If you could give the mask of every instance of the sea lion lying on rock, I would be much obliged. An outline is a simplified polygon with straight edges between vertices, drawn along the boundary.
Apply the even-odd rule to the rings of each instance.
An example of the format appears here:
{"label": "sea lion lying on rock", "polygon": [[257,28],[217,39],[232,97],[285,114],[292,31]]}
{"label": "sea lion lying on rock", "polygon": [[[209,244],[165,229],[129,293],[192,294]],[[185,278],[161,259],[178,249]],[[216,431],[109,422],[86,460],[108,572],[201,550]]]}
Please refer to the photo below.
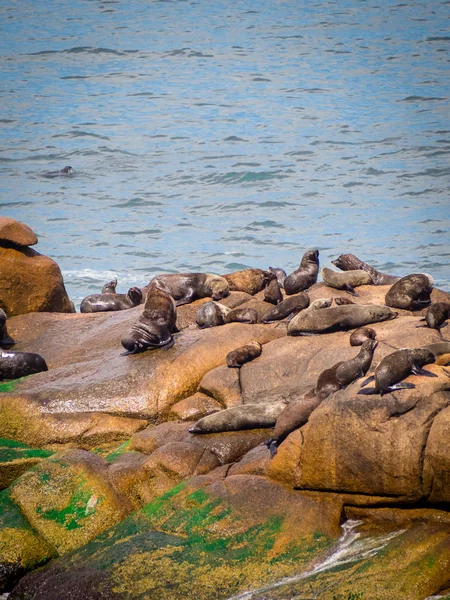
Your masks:
{"label": "sea lion lying on rock", "polygon": [[198,310],[196,314],[196,323],[201,328],[207,328],[224,325],[226,321],[226,317],[232,310],[219,303],[214,301],[210,301],[202,305]]}
{"label": "sea lion lying on rock", "polygon": [[430,295],[433,288],[433,280],[431,276],[427,274],[411,274],[402,278],[392,285],[386,295],[385,300],[386,305],[395,308],[407,310],[420,310],[431,304],[431,300]]}
{"label": "sea lion lying on rock", "polygon": [[344,254],[339,256],[336,260],[330,262],[342,271],[357,270],[364,270],[370,274],[374,285],[387,285],[395,283],[401,277],[384,274],[378,271],[373,267],[362,261],[353,254]]}
{"label": "sea lion lying on rock", "polygon": [[321,271],[321,275],[324,282],[327,286],[337,289],[346,291],[354,296],[358,296],[354,288],[358,286],[374,284],[370,274],[363,270],[354,270],[342,272],[337,272],[325,267]]}
{"label": "sea lion lying on rock", "polygon": [[449,317],[450,313],[450,304],[446,302],[436,302],[427,308],[424,318],[420,321],[425,321],[427,325],[420,325],[417,327],[428,327],[434,329],[436,329],[441,336],[442,337],[441,329]]}
{"label": "sea lion lying on rock", "polygon": [[291,295],[305,290],[312,286],[317,280],[319,269],[319,250],[309,250],[303,255],[299,268],[286,277],[284,281],[284,287],[286,294]]}
{"label": "sea lion lying on rock", "polygon": [[309,306],[310,302],[309,296],[303,292],[302,293],[290,296],[290,297],[283,300],[274,308],[269,310],[264,316],[262,320],[263,323],[268,323],[286,318],[291,318]]}
{"label": "sea lion lying on rock", "polygon": [[233,309],[226,315],[225,320],[226,323],[238,322],[243,323],[250,324],[254,324],[258,322],[258,314],[256,310],[252,308],[248,307],[238,307]]}
{"label": "sea lion lying on rock", "polygon": [[260,343],[256,341],[254,341],[246,345],[240,347],[228,353],[226,357],[226,361],[229,368],[239,368],[244,364],[256,358],[261,355],[262,351],[262,347]]}
{"label": "sea lion lying on rock", "polygon": [[228,283],[230,291],[238,291],[245,292],[251,295],[254,295],[263,290],[268,283],[267,272],[261,269],[254,268],[250,268],[222,275]]}
{"label": "sea lion lying on rock", "polygon": [[270,404],[253,404],[241,405],[226,409],[206,416],[197,421],[193,427],[189,429],[189,433],[196,434],[205,433],[207,434],[228,431],[237,431],[249,429],[267,428],[273,427],[278,417],[286,405],[284,401],[281,401]]}
{"label": "sea lion lying on rock", "polygon": [[314,310],[309,309],[302,311],[291,320],[288,327],[288,335],[307,335],[328,332],[343,329],[353,329],[368,324],[397,318],[398,314],[388,307],[380,305],[354,305],[347,305]]}
{"label": "sea lion lying on rock", "polygon": [[7,348],[15,344],[15,342],[8,334],[6,324],[7,316],[4,310],[0,309],[0,348]]}
{"label": "sea lion lying on rock", "polygon": [[355,302],[349,298],[339,297],[335,297],[334,300],[335,304],[338,306],[353,304],[355,304]]}
{"label": "sea lion lying on rock", "polygon": [[283,295],[281,291],[279,283],[275,274],[269,272],[268,275],[269,279],[270,279],[264,291],[264,301],[274,305],[278,305],[283,299]]}
{"label": "sea lion lying on rock", "polygon": [[277,278],[280,287],[284,289],[284,281],[287,275],[285,271],[281,268],[268,267],[268,272],[275,274]]}
{"label": "sea lion lying on rock", "polygon": [[110,291],[100,294],[91,295],[82,300],[80,307],[80,313],[86,313],[103,312],[124,310],[135,307],[141,303],[142,299],[142,291],[137,287],[131,287],[126,294],[120,294]]}
{"label": "sea lion lying on rock", "polygon": [[196,273],[178,274],[171,274],[159,275],[155,277],[150,281],[149,286],[153,285],[171,295],[175,301],[177,306],[180,306],[201,298],[210,297],[214,300],[219,300],[229,295],[229,286],[227,280],[223,277],[214,274]]}
{"label": "sea lion lying on rock", "polygon": [[15,379],[29,375],[45,371],[48,371],[48,367],[43,357],[39,354],[26,352],[13,352],[5,351],[0,349],[0,380],[7,379]]}
{"label": "sea lion lying on rock", "polygon": [[172,334],[176,329],[176,307],[175,302],[171,295],[167,293],[155,286],[149,286],[143,312],[131,329],[124,337],[121,342],[126,351],[123,355],[139,353],[149,349],[154,349],[161,348],[168,349],[175,343]]}
{"label": "sea lion lying on rock", "polygon": [[374,340],[376,337],[376,332],[373,328],[363,327],[355,330],[350,336],[349,342],[351,346],[360,346],[366,341],[370,339]]}

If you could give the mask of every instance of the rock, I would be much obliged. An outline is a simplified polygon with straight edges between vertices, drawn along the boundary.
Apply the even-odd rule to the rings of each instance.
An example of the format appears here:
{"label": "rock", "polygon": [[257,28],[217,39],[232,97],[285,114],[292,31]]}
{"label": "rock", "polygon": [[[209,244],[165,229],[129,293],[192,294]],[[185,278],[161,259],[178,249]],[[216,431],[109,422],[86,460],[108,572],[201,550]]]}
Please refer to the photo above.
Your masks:
{"label": "rock", "polygon": [[195,421],[205,416],[219,411],[223,408],[220,403],[203,393],[197,392],[191,396],[174,404],[169,411],[168,418],[169,421]]}
{"label": "rock", "polygon": [[22,474],[38,463],[42,460],[52,455],[51,451],[40,449],[36,449],[12,440],[6,439],[0,439],[0,489],[5,489],[16,479]]}
{"label": "rock", "polygon": [[240,375],[238,370],[228,368],[228,366],[224,365],[211,370],[201,380],[198,388],[200,392],[212,397],[224,407],[229,408],[233,406],[238,405],[242,403],[240,384]]}
{"label": "rock", "polygon": [[[429,491],[429,501],[435,503],[450,503],[450,497],[450,405],[436,415],[431,426],[424,453],[424,485]],[[448,399],[449,392],[446,393]]]}
{"label": "rock", "polygon": [[0,246],[11,244],[22,247],[35,245],[38,241],[37,237],[30,227],[23,223],[7,217],[0,217]]}

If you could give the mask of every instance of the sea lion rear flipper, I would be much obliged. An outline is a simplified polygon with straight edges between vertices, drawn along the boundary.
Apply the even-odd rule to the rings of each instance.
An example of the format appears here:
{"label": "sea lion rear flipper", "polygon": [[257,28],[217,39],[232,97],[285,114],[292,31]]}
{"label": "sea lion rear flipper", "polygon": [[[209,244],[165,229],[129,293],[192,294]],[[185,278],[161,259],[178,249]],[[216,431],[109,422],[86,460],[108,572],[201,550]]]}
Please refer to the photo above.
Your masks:
{"label": "sea lion rear flipper", "polygon": [[359,295],[351,285],[347,284],[345,284],[344,289],[350,294],[354,296],[358,297]]}
{"label": "sea lion rear flipper", "polygon": [[377,389],[375,388],[364,388],[366,389],[361,389],[356,393],[359,395],[374,395],[379,393]]}
{"label": "sea lion rear flipper", "polygon": [[375,377],[372,375],[373,376],[369,376],[363,383],[362,381],[361,387],[365,387],[368,384],[375,380]]}
{"label": "sea lion rear flipper", "polygon": [[437,377],[437,374],[433,373],[422,368],[414,367],[414,365],[411,369],[411,372],[415,375],[417,375],[429,377]]}
{"label": "sea lion rear flipper", "polygon": [[120,354],[120,356],[125,356],[137,353],[134,351],[136,350],[128,350]]}
{"label": "sea lion rear flipper", "polygon": [[415,389],[416,387],[417,386],[413,383],[405,382],[398,382],[400,383],[393,384],[384,391],[389,392],[402,389]]}
{"label": "sea lion rear flipper", "polygon": [[271,458],[272,458],[276,455],[278,446],[278,442],[274,439],[272,438],[264,442],[264,445],[266,445],[270,452]]}
{"label": "sea lion rear flipper", "polygon": [[175,339],[172,337],[168,343],[164,345],[161,346],[162,349],[166,351],[172,347],[175,343]]}

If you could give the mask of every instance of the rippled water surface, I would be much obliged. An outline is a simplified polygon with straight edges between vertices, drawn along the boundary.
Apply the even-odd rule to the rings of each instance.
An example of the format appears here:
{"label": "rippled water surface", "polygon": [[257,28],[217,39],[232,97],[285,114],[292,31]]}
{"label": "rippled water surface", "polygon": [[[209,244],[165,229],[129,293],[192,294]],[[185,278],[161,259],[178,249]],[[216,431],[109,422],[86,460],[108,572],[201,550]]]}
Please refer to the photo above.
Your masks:
{"label": "rippled water surface", "polygon": [[[158,272],[192,271],[227,272],[248,266],[295,268],[306,248],[319,247],[322,267],[343,252],[352,252],[385,272],[400,274],[421,270],[431,273],[439,286],[450,290],[450,241],[449,1],[430,0],[395,4],[386,0],[299,1],[225,1],[75,0],[65,3],[56,0],[0,1],[0,103],[0,213],[27,222],[39,236],[38,250],[54,258],[62,269],[70,297],[77,302],[115,275],[119,280],[118,292],[145,283]],[[74,176],[46,178],[44,172],[72,165]]]}

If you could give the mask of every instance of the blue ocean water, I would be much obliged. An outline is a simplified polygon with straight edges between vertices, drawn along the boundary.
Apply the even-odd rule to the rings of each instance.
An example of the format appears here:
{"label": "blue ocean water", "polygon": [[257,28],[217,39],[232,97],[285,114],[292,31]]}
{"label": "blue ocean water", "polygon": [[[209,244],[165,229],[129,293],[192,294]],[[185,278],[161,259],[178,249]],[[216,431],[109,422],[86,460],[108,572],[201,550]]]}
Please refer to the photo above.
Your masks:
{"label": "blue ocean water", "polygon": [[[401,275],[422,270],[433,275],[437,286],[450,290],[450,240],[449,1],[427,0],[395,3],[385,0],[273,0],[199,1],[181,0],[72,0],[69,4],[54,0],[0,1],[0,213],[28,223],[39,236],[37,250],[52,257],[60,265],[70,297],[76,302],[117,276],[121,293],[133,285],[145,285],[156,273],[184,271],[228,272],[246,267],[280,266],[289,271],[296,268],[305,249],[319,248],[322,267],[342,253],[351,252],[385,272]],[[72,165],[74,176],[46,178],[44,172]]]}

